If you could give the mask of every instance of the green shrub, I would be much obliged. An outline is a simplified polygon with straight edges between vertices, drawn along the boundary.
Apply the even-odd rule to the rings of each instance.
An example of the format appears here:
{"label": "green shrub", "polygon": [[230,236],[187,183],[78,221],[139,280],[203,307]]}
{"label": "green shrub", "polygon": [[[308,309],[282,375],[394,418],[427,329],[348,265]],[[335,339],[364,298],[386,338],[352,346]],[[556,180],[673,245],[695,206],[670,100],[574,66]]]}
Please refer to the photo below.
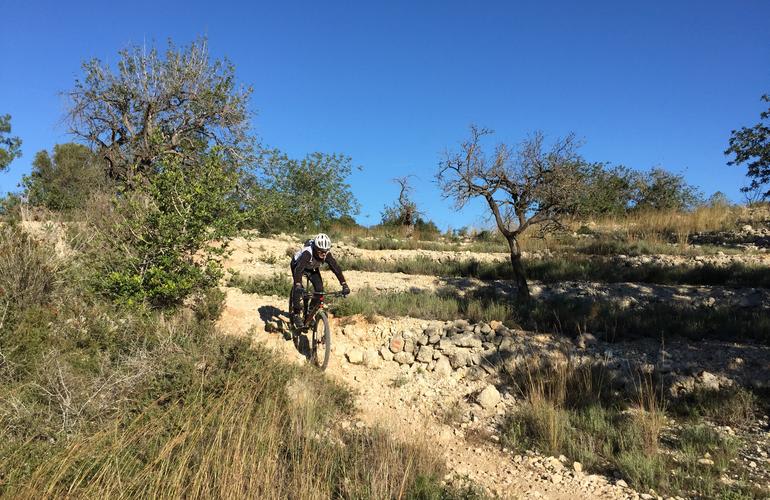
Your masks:
{"label": "green shrub", "polygon": [[113,201],[117,219],[104,221],[112,227],[98,228],[96,233],[107,237],[99,239],[90,254],[98,259],[98,270],[95,281],[97,288],[114,301],[129,305],[148,304],[153,307],[167,307],[180,304],[187,296],[214,286],[222,274],[220,262],[226,250],[224,240],[235,233],[238,217],[237,207],[232,195],[238,177],[226,164],[214,149],[205,157],[190,165],[183,165],[171,157],[157,167],[157,171],[141,189]]}

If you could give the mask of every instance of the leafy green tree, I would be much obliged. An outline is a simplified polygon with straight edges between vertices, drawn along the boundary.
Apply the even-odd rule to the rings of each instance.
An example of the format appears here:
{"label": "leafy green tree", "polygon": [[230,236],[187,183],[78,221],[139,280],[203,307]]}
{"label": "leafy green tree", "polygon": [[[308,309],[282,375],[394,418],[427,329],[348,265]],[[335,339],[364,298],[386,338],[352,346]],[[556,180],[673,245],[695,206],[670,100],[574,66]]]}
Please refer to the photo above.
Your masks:
{"label": "leafy green tree", "polygon": [[252,160],[253,140],[248,134],[249,122],[248,100],[252,89],[237,87],[233,67],[228,61],[210,60],[206,40],[193,42],[189,47],[179,49],[170,42],[163,56],[153,47],[149,51],[137,46],[121,51],[116,71],[96,58],[83,64],[84,75],[67,94],[70,103],[67,117],[71,132],[91,144],[104,160],[107,176],[132,188],[138,183],[136,177],[148,177],[161,159],[165,160],[170,154],[176,156],[180,166],[196,161],[198,154],[210,146],[216,145],[224,162],[234,165],[244,165]]}
{"label": "leafy green tree", "polygon": [[[732,130],[729,142],[729,146],[725,153],[727,155],[734,155],[734,158],[727,164],[734,165],[747,164],[747,175],[750,179],[750,184],[742,189],[745,193],[757,192],[763,186],[770,183],[770,108],[760,113],[760,122],[752,127],[744,127],[738,130]],[[765,103],[770,103],[770,94],[766,94],[761,98]],[[765,198],[770,198],[770,189],[761,195]]]}
{"label": "leafy green tree", "polygon": [[351,159],[343,155],[316,153],[309,154],[302,160],[291,159],[287,155],[276,150],[265,152],[259,170],[248,183],[248,189],[243,204],[250,220],[259,229],[269,231],[288,229],[299,231],[317,230],[327,225],[333,220],[345,216],[350,216],[358,212],[358,203],[352,193],[347,180],[351,172]]}
{"label": "leafy green tree", "polygon": [[639,177],[638,173],[624,166],[617,166],[611,167],[602,163],[591,163],[583,166],[579,175],[584,181],[584,185],[579,194],[579,202],[577,206],[575,215],[579,216],[592,217],[604,215],[621,215],[627,212],[634,198]]}
{"label": "leafy green tree", "polygon": [[17,137],[11,137],[11,116],[7,114],[5,115],[0,115],[0,173],[7,168],[13,160],[21,156],[21,147],[22,141]]}
{"label": "leafy green tree", "polygon": [[54,145],[53,156],[44,150],[37,153],[33,162],[32,171],[28,176],[24,176],[22,182],[28,203],[34,206],[44,206],[51,210],[61,211],[81,208],[90,194],[104,184],[104,174],[91,150],[85,146],[74,143]]}
{"label": "leafy green tree", "polygon": [[184,165],[179,157],[170,155],[154,166],[155,173],[147,183],[125,197],[115,199],[117,210],[124,216],[109,227],[99,233],[108,237],[101,243],[108,245],[109,250],[101,252],[98,281],[99,287],[115,301],[130,304],[146,303],[155,307],[166,307],[180,304],[190,294],[214,286],[221,275],[221,258],[226,252],[226,240],[235,233],[239,220],[238,202],[232,195],[239,179],[236,169],[223,167],[226,162],[223,152],[215,148],[194,162]]}
{"label": "leafy green tree", "polygon": [[662,210],[666,209],[685,210],[690,209],[703,201],[702,196],[696,187],[688,184],[682,175],[672,173],[660,168],[653,168],[650,172],[638,178],[634,198],[634,209],[639,210]]}

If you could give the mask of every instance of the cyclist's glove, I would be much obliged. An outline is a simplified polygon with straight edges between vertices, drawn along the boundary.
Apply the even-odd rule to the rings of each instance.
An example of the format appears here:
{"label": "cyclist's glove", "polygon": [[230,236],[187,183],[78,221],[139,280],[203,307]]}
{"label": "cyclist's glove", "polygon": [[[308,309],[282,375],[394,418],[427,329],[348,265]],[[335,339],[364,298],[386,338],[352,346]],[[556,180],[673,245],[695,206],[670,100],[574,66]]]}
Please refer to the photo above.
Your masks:
{"label": "cyclist's glove", "polygon": [[349,295],[350,293],[350,289],[347,283],[343,283],[342,286],[342,294],[345,295]]}

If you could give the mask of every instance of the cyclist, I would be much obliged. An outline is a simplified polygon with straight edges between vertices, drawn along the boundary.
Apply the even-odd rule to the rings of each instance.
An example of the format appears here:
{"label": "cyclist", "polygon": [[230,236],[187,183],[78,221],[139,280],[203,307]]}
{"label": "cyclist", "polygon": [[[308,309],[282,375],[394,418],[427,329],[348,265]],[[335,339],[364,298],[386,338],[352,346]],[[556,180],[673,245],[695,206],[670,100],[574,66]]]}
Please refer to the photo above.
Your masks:
{"label": "cyclist", "polygon": [[302,275],[307,276],[316,292],[323,292],[323,281],[319,269],[322,264],[326,263],[335,275],[342,286],[342,293],[346,295],[350,293],[350,289],[338,264],[331,253],[331,239],[324,233],[320,233],[313,238],[307,241],[304,245],[293,257],[291,263],[291,268],[293,279],[293,285],[291,297],[292,308],[291,315],[291,321],[295,328],[300,328],[304,327],[301,311],[301,300],[304,293],[302,282]]}

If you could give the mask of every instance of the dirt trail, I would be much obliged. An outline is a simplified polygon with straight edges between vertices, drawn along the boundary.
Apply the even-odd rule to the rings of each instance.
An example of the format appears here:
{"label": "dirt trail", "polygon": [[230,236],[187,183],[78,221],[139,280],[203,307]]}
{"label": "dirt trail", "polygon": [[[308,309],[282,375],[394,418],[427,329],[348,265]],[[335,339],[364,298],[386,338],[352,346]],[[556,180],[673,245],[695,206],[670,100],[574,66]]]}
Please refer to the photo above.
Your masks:
{"label": "dirt trail", "polygon": [[[356,425],[379,426],[388,430],[396,438],[412,442],[416,439],[443,454],[450,474],[447,480],[458,481],[468,478],[491,494],[503,498],[518,498],[522,497],[564,499],[591,498],[639,498],[634,491],[608,483],[604,477],[576,472],[568,465],[554,464],[549,468],[543,466],[543,457],[517,456],[486,439],[479,438],[478,432],[447,420],[444,409],[461,400],[468,400],[481,386],[452,376],[443,378],[434,373],[404,370],[395,363],[385,363],[375,369],[345,362],[344,351],[353,347],[370,347],[376,343],[368,326],[343,327],[333,319],[334,349],[326,374],[343,382],[356,393],[357,413],[353,422],[342,422],[343,426]],[[297,352],[292,342],[285,340],[281,332],[265,332],[265,319],[285,318],[286,303],[282,298],[246,294],[235,288],[226,288],[226,307],[217,327],[226,334],[251,337],[252,341],[275,349],[291,362],[304,363],[304,357]],[[399,322],[417,326],[425,322],[407,318]],[[482,418],[495,417],[481,413]]]}

